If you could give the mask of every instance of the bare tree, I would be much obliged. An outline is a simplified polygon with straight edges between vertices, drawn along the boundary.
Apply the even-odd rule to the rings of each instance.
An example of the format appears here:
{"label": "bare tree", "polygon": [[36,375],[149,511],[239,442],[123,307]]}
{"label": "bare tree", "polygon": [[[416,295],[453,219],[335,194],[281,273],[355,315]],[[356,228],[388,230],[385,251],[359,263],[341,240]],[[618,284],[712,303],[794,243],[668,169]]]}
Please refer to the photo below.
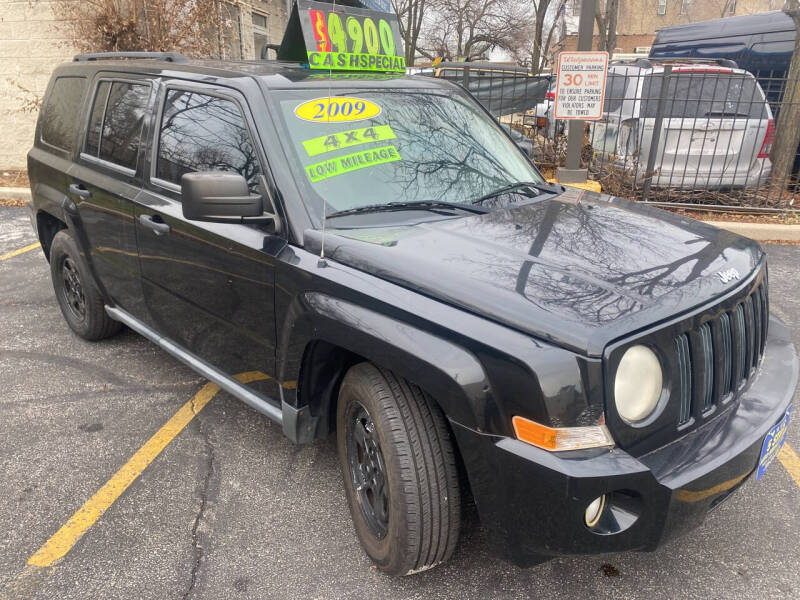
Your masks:
{"label": "bare tree", "polygon": [[547,52],[550,47],[553,34],[558,23],[558,18],[566,3],[566,0],[533,0],[534,18],[534,35],[530,53],[530,66],[533,73],[538,73],[545,65],[547,58]]}
{"label": "bare tree", "polygon": [[422,43],[418,47],[419,53],[430,58],[441,57],[448,60],[464,59],[473,60],[483,57],[493,49],[502,49],[517,55],[530,39],[534,16],[529,4],[512,0],[429,0],[431,17],[425,28]]}
{"label": "bare tree", "polygon": [[406,65],[413,66],[417,52],[417,47],[421,31],[423,26],[425,14],[428,7],[426,0],[392,0],[392,5],[398,17],[400,33],[403,38],[405,46]]}
{"label": "bare tree", "polygon": [[232,32],[239,31],[235,24],[236,8],[221,0],[54,0],[53,10],[69,40],[71,45],[84,52],[111,51],[179,51],[190,55],[225,57],[230,51]]}
{"label": "bare tree", "polygon": [[619,0],[598,0],[595,6],[595,20],[598,31],[598,50],[613,53],[616,46],[617,36],[616,32],[619,8]]}
{"label": "bare tree", "polygon": [[791,174],[795,156],[800,142],[800,129],[796,126],[800,118],[800,0],[787,0],[785,11],[793,20],[797,31],[792,59],[787,74],[786,85],[780,111],[776,125],[774,141],[770,155],[772,163],[772,177],[773,187],[778,188],[781,195],[787,180]]}

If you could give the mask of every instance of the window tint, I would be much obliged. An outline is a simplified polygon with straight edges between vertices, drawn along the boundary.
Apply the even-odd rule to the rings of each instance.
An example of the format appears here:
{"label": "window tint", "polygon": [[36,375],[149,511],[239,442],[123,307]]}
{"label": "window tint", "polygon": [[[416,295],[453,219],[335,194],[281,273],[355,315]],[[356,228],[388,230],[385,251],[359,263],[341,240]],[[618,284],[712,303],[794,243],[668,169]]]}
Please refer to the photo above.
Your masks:
{"label": "window tint", "polygon": [[124,82],[113,82],[110,89],[102,129],[102,136],[98,156],[102,159],[135,170],[140,139],[150,91],[149,86]]}
{"label": "window tint", "polygon": [[103,118],[105,108],[109,90],[111,85],[109,81],[103,81],[99,83],[92,106],[84,151],[94,156],[98,156],[100,141],[100,133],[102,128]]}
{"label": "window tint", "polygon": [[[768,118],[764,97],[755,79],[750,74],[710,72],[679,73],[671,75],[664,101],[664,118],[729,118],[740,117],[760,119]],[[657,115],[658,100],[661,90],[663,76],[658,74],[646,76],[642,92],[641,117],[654,119]]]}
{"label": "window tint", "polygon": [[41,136],[46,143],[68,151],[74,150],[80,115],[81,104],[86,84],[85,78],[79,77],[58,77],[54,83],[46,103],[42,117]]}
{"label": "window tint", "polygon": [[244,176],[253,192],[257,189],[260,171],[256,153],[238,105],[232,101],[188,91],[170,90],[167,95],[162,117],[156,172],[158,178],[180,185],[181,176],[188,172],[221,170],[237,172]]}

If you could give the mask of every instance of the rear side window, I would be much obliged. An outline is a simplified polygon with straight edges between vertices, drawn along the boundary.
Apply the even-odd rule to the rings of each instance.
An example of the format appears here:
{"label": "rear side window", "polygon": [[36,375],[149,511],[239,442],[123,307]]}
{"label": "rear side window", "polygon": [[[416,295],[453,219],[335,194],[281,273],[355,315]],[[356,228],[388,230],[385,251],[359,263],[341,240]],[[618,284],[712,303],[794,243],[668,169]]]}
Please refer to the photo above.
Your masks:
{"label": "rear side window", "polygon": [[51,90],[43,111],[41,129],[41,137],[43,141],[50,145],[70,152],[74,150],[80,116],[80,111],[84,93],[86,88],[86,79],[82,77],[59,77],[55,81]]}
{"label": "rear side window", "polygon": [[628,82],[634,78],[628,78],[625,74],[609,72],[607,78],[604,100],[604,112],[613,112],[619,109],[625,99],[625,95]]}
{"label": "rear side window", "polygon": [[169,90],[166,97],[160,128],[156,175],[159,179],[179,185],[183,174],[198,171],[234,171],[244,176],[253,192],[257,189],[260,168],[253,143],[238,105],[230,100],[183,90]]}
{"label": "rear side window", "polygon": [[[664,99],[664,118],[742,118],[767,119],[768,115],[764,96],[752,75],[707,71],[687,73],[676,73],[670,76],[669,84]],[[662,73],[645,76],[642,93],[641,117],[646,118],[656,118],[663,77]]]}
{"label": "rear side window", "polygon": [[136,169],[137,156],[150,92],[150,85],[115,81],[101,81],[98,86],[90,115],[85,147],[85,153],[127,168],[132,170]]}

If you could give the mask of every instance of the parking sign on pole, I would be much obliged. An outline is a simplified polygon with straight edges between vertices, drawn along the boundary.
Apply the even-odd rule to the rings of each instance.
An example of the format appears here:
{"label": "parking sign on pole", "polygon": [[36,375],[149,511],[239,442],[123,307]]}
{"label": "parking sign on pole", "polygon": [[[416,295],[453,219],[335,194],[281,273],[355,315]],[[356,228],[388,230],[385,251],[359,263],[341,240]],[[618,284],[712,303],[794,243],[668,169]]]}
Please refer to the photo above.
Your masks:
{"label": "parking sign on pole", "polygon": [[555,118],[569,120],[593,120],[600,119],[602,115],[608,60],[608,52],[560,52],[558,60],[558,72],[555,95]]}

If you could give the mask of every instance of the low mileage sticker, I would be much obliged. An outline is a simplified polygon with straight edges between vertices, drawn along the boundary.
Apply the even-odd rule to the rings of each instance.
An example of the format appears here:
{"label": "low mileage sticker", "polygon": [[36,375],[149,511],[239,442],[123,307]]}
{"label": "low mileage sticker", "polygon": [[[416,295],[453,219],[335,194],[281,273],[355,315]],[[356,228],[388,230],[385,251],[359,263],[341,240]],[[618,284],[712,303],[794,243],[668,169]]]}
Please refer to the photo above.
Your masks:
{"label": "low mileage sticker", "polygon": [[309,179],[314,183],[340,175],[373,166],[401,160],[401,156],[393,145],[388,145],[377,148],[345,155],[319,162],[305,167]]}

